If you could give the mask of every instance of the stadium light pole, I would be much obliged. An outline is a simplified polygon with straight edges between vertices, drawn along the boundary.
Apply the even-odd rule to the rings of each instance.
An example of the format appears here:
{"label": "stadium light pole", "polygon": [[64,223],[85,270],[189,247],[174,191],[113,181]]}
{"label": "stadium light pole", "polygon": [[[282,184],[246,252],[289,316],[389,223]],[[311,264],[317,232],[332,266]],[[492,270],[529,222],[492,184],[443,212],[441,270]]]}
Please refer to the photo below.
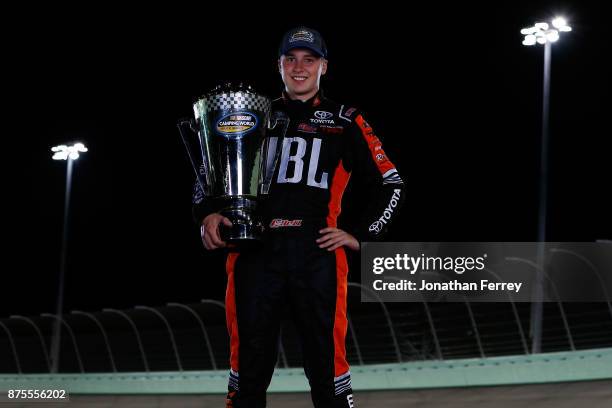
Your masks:
{"label": "stadium light pole", "polygon": [[[64,286],[66,263],[68,228],[68,219],[69,213],[73,165],[74,161],[78,159],[81,153],[89,151],[82,143],[77,143],[71,146],[61,145],[50,148],[53,153],[52,160],[64,160],[67,164],[63,224],[60,270],[57,299],[56,312],[56,316],[61,317],[63,308]],[[51,347],[51,373],[57,373],[59,363],[61,327],[61,321],[56,319],[53,329]]]}
{"label": "stadium light pole", "polygon": [[557,17],[550,23],[540,22],[531,27],[523,28],[520,33],[525,36],[522,44],[526,46],[532,46],[537,44],[544,45],[543,99],[542,118],[542,131],[540,163],[540,177],[538,223],[538,263],[542,269],[537,269],[532,302],[531,315],[532,353],[541,353],[541,345],[544,289],[543,284],[544,278],[541,271],[544,267],[547,216],[548,162],[549,132],[549,110],[550,88],[551,54],[552,44],[558,41],[560,37],[560,32],[570,32],[571,28],[563,17]]}

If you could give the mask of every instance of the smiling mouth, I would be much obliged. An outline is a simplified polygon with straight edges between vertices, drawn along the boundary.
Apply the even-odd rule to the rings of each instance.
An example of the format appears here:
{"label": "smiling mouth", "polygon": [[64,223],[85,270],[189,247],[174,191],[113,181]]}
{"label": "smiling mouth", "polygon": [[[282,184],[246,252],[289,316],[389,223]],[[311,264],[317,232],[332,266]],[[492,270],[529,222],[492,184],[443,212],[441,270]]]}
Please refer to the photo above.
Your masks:
{"label": "smiling mouth", "polygon": [[292,76],[291,78],[294,80],[298,82],[302,82],[306,80],[307,78],[303,76]]}

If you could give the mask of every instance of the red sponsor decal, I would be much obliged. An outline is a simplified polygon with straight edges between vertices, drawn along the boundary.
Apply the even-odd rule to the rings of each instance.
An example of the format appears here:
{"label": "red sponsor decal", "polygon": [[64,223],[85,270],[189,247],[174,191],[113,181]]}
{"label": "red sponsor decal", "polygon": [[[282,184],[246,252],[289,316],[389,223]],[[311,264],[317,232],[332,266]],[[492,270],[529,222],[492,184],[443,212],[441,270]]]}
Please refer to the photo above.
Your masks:
{"label": "red sponsor decal", "polygon": [[349,116],[357,110],[354,108],[350,108],[348,109],[347,109],[344,115],[348,117],[351,117]]}
{"label": "red sponsor decal", "polygon": [[270,223],[270,228],[292,227],[298,227],[302,225],[302,220],[300,219],[291,220],[281,219],[273,219]]}
{"label": "red sponsor decal", "polygon": [[344,129],[344,128],[340,126],[332,127],[324,126],[322,126],[319,128],[322,133],[333,134],[342,134]]}
{"label": "red sponsor decal", "polygon": [[306,123],[300,123],[298,126],[298,131],[309,133],[316,133],[317,130],[316,127],[310,125]]}

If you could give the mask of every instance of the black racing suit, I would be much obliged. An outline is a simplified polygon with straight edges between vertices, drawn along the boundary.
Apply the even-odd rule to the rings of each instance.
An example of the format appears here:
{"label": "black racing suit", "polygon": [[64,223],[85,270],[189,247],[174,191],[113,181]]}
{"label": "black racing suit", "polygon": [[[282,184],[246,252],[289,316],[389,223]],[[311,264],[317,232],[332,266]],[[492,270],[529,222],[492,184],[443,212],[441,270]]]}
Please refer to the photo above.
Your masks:
{"label": "black racing suit", "polygon": [[[393,164],[388,159],[372,129],[357,110],[331,101],[320,93],[306,102],[291,100],[284,96],[273,102],[272,111],[285,111],[290,121],[269,194],[260,205],[259,211],[266,225],[261,247],[243,249],[229,253],[226,266],[228,277],[226,300],[227,323],[231,344],[228,407],[264,407],[266,390],[270,382],[277,359],[281,312],[289,307],[301,338],[305,372],[310,384],[313,403],[317,407],[353,407],[349,367],[346,360],[345,339],[347,328],[346,304],[348,267],[344,248],[328,251],[319,247],[315,240],[322,235],[319,230],[326,227],[336,227],[343,193],[351,175],[370,187],[371,196],[362,198],[368,202],[368,209],[356,226],[346,229],[360,241],[372,241],[382,236],[390,223],[396,216],[404,197],[403,183]],[[194,191],[194,216],[198,223],[215,210],[204,198],[197,182]]]}

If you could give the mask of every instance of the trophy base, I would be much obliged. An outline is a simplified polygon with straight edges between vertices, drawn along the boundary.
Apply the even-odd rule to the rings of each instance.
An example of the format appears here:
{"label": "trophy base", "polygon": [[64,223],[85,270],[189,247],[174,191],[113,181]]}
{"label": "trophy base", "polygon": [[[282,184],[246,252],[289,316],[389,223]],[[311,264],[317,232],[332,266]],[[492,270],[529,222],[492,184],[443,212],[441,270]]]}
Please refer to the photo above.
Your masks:
{"label": "trophy base", "polygon": [[229,219],[232,223],[232,227],[220,226],[220,233],[221,237],[225,242],[232,243],[246,243],[250,241],[258,241],[260,240],[264,230],[262,222],[253,215],[250,209],[244,208],[238,209],[234,208],[221,211],[222,215]]}
{"label": "trophy base", "polygon": [[258,226],[238,223],[232,220],[233,225],[230,227],[223,227],[220,232],[221,233],[221,237],[225,242],[234,243],[243,243],[247,241],[260,241],[263,230],[262,228],[258,228]]}

